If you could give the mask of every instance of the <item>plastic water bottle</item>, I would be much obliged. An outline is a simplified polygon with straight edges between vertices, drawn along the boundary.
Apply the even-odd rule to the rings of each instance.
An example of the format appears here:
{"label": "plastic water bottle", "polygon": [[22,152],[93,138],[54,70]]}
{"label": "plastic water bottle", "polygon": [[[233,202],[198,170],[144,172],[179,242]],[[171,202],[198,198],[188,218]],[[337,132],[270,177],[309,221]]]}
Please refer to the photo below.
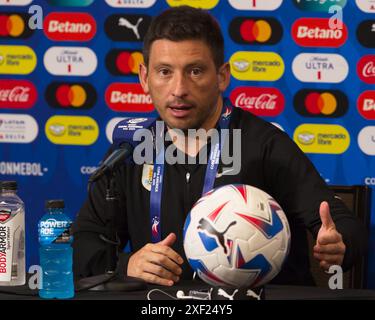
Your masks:
{"label": "plastic water bottle", "polygon": [[50,200],[46,202],[46,213],[41,219],[38,226],[39,232],[40,254],[40,263],[42,270],[42,287],[39,292],[39,297],[50,299],[54,298],[61,299],[66,299],[74,297],[74,288],[72,266],[72,255],[73,253],[71,245],[72,241],[71,228],[72,221],[64,212],[64,200]]}
{"label": "plastic water bottle", "polygon": [[24,204],[17,194],[17,185],[16,181],[2,181],[0,184],[0,286],[13,286],[25,284],[25,209]]}

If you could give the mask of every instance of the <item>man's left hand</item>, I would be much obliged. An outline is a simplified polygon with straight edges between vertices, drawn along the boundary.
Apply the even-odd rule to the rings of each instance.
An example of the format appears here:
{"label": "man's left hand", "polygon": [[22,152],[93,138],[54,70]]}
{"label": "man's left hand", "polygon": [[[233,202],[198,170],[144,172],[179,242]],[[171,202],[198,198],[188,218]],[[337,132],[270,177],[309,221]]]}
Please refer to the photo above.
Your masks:
{"label": "man's left hand", "polygon": [[322,225],[318,233],[316,244],[313,249],[314,253],[314,257],[320,262],[320,267],[324,269],[324,270],[328,270],[330,266],[335,265],[341,265],[343,261],[346,248],[341,235],[336,229],[335,225],[330,214],[329,206],[327,202],[323,201],[320,206],[320,216],[322,223]]}

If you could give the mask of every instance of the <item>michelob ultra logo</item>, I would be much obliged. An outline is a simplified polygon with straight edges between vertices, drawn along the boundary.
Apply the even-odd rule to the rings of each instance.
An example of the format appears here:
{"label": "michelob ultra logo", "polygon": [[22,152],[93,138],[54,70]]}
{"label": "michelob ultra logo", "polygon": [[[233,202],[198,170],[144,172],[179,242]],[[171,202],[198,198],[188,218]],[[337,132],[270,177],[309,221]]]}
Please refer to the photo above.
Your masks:
{"label": "michelob ultra logo", "polygon": [[375,92],[374,90],[370,90],[362,93],[359,97],[357,102],[357,106],[358,110],[362,117],[363,117],[368,120],[375,120]]}
{"label": "michelob ultra logo", "polygon": [[37,64],[37,57],[34,51],[30,47],[24,46],[12,46],[0,45],[0,74],[17,74],[21,75],[30,74],[34,70]]}
{"label": "michelob ultra logo", "polygon": [[375,1],[373,0],[356,0],[356,3],[360,10],[367,13],[375,13]]}
{"label": "michelob ultra logo", "polygon": [[30,4],[34,0],[0,0],[0,6],[25,6]]}
{"label": "michelob ultra logo", "polygon": [[347,0],[293,0],[293,1],[297,8],[301,9],[302,10],[307,11],[324,12],[329,13],[331,7],[334,6],[338,6],[342,8],[346,7]]}
{"label": "michelob ultra logo", "polygon": [[47,0],[49,4],[59,6],[78,7],[83,7],[91,5],[94,1],[95,0]]}
{"label": "michelob ultra logo", "polygon": [[125,0],[105,0],[108,5],[112,7],[119,8],[148,8],[154,5],[156,1],[157,0],[137,0],[133,1]]}
{"label": "michelob ultra logo", "polygon": [[167,0],[168,5],[172,7],[174,7],[183,5],[187,5],[192,7],[204,9],[211,9],[215,7],[219,2],[219,0]]}
{"label": "michelob ultra logo", "polygon": [[33,34],[33,30],[29,28],[28,23],[31,16],[30,14],[22,13],[0,13],[0,39],[25,39],[29,37]]}
{"label": "michelob ultra logo", "polygon": [[280,55],[274,52],[260,52],[240,51],[233,54],[230,59],[231,71],[232,75],[238,80],[251,81],[275,81],[281,78],[284,72],[285,67],[284,62]]}
{"label": "michelob ultra logo", "polygon": [[24,114],[0,114],[0,142],[5,143],[29,143],[33,142],[36,138],[39,130],[38,125],[36,121],[32,116]]}
{"label": "michelob ultra logo", "polygon": [[142,53],[140,51],[136,51],[123,49],[113,49],[107,54],[106,59],[106,64],[107,68],[111,73],[111,74],[116,76],[133,75],[138,75],[139,69],[140,64],[144,62]]}
{"label": "michelob ultra logo", "polygon": [[339,125],[315,124],[302,124],[296,128],[293,136],[294,140],[303,152],[308,153],[336,154],[340,154],[345,152],[348,148],[350,144],[350,136],[347,130],[343,127]]}
{"label": "michelob ultra logo", "polygon": [[375,156],[375,126],[368,126],[363,128],[360,132],[358,136],[358,144],[361,150],[366,154],[371,156]]}
{"label": "michelob ultra logo", "polygon": [[95,120],[89,117],[83,116],[51,116],[46,123],[45,128],[45,132],[47,137],[52,143],[62,145],[92,145],[97,139],[99,135],[99,129],[98,125]]}
{"label": "michelob ultra logo", "polygon": [[230,5],[236,9],[239,10],[253,10],[268,11],[272,11],[278,9],[281,5],[283,1],[284,0],[246,0],[248,1],[240,0],[229,0]]}
{"label": "michelob ultra logo", "polygon": [[310,82],[333,83],[339,83],[345,80],[349,72],[349,66],[346,60],[343,56],[336,54],[327,54],[303,53],[298,55],[297,55],[293,61],[292,68],[294,74],[297,79],[303,82]]}

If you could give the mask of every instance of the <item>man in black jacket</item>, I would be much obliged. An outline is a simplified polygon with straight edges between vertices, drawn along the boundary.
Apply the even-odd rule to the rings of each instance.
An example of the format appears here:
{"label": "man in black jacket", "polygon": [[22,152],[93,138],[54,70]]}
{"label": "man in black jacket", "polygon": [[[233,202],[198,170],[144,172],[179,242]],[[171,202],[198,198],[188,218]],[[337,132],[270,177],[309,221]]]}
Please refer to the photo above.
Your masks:
{"label": "man in black jacket", "polygon": [[[291,246],[288,258],[280,274],[274,279],[274,283],[313,284],[309,268],[307,240],[305,229],[310,230],[316,239],[314,255],[324,270],[333,265],[340,265],[347,270],[365,251],[366,241],[364,228],[327,186],[309,160],[286,134],[267,122],[237,108],[233,108],[230,118],[228,139],[229,149],[234,151],[233,129],[241,129],[240,153],[233,153],[234,159],[240,162],[241,168],[237,174],[227,174],[221,161],[210,184],[207,179],[207,164],[194,164],[202,152],[209,152],[213,147],[210,142],[202,146],[176,145],[185,155],[186,163],[164,164],[160,194],[154,190],[149,178],[156,167],[149,164],[125,164],[119,168],[116,177],[121,209],[118,213],[118,233],[122,249],[127,243],[131,243],[131,253],[119,253],[118,272],[140,278],[150,283],[170,286],[182,279],[191,278],[192,273],[184,254],[182,239],[182,228],[187,214],[205,189],[235,183],[251,185],[263,190],[274,197],[286,213],[291,229]],[[146,36],[143,50],[145,63],[140,66],[140,81],[145,92],[150,94],[155,107],[169,132],[179,128],[184,134],[190,129],[222,129],[221,124],[225,103],[222,95],[230,81],[230,65],[224,62],[224,43],[220,28],[214,18],[204,11],[187,7],[179,7],[167,10],[154,19]],[[104,233],[107,222],[105,196],[106,181],[104,177],[94,185],[92,198],[86,201],[79,213],[75,225],[74,250],[74,270],[76,279],[103,273],[106,267],[105,244],[98,235]]]}

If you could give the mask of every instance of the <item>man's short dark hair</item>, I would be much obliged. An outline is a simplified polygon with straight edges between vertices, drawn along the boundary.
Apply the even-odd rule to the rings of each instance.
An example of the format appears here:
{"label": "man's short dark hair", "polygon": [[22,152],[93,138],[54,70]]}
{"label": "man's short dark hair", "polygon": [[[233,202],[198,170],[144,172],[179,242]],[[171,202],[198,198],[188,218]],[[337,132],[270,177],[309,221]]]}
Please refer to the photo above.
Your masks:
{"label": "man's short dark hair", "polygon": [[161,39],[165,39],[177,42],[187,40],[202,40],[207,44],[211,51],[216,68],[219,68],[224,62],[224,39],[219,25],[216,19],[207,12],[201,9],[198,9],[187,6],[180,6],[168,9],[157,16],[153,20],[144,39],[143,52],[144,60],[147,67],[148,65],[151,46],[154,41]]}

